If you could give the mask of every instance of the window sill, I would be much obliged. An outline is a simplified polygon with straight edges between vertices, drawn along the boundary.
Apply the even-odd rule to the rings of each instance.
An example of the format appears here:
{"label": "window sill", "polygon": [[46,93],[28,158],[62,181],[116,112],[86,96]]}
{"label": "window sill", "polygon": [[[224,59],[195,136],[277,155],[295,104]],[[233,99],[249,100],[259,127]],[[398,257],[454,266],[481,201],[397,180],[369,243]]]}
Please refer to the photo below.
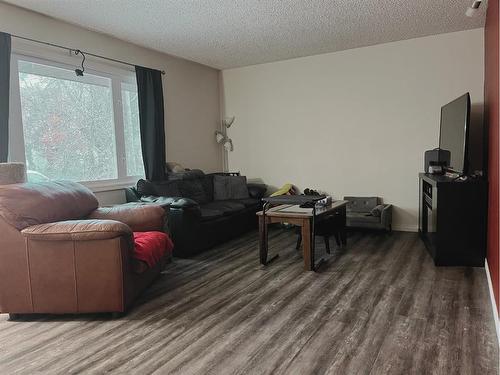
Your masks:
{"label": "window sill", "polygon": [[87,187],[94,192],[101,192],[114,191],[121,190],[128,187],[135,186],[137,182],[141,177],[135,177],[137,178],[132,178],[124,180],[116,181],[102,181],[82,182],[80,183]]}

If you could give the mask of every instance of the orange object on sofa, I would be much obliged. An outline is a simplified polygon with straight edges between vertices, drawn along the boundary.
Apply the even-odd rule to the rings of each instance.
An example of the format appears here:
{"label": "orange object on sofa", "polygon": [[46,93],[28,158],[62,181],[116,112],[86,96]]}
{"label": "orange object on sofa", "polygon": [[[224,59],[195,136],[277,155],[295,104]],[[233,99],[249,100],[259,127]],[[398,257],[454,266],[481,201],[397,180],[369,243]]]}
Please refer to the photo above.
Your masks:
{"label": "orange object on sofa", "polygon": [[133,232],[162,232],[165,222],[165,212],[163,208],[153,205],[127,205],[99,209],[97,199],[91,191],[82,185],[65,181],[61,182],[28,183],[0,186],[0,293],[0,313],[20,314],[39,313],[57,313],[125,312],[135,299],[160,273],[170,254],[166,247],[154,263],[149,264],[134,257],[134,247]]}

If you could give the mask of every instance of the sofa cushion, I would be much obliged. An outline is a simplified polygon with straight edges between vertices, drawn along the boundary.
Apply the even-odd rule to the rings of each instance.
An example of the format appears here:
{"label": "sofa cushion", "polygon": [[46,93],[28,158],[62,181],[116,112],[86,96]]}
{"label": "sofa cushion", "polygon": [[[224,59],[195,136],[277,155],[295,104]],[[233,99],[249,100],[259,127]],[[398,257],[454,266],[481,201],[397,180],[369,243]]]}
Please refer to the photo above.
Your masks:
{"label": "sofa cushion", "polygon": [[225,212],[218,210],[206,208],[200,208],[201,216],[201,220],[204,221],[215,219],[223,216]]}
{"label": "sofa cushion", "polygon": [[157,196],[166,197],[176,197],[180,195],[181,195],[181,193],[178,184],[174,182],[161,182],[159,183],[154,183],[155,191]]}
{"label": "sofa cushion", "polygon": [[133,202],[131,203],[120,204],[109,207],[101,207],[92,212],[88,217],[89,219],[106,220],[114,220],[126,224],[133,232],[151,231],[155,230],[159,231],[163,231],[166,223],[165,220],[165,208],[159,204],[155,204],[139,202]]}
{"label": "sofa cushion", "polygon": [[205,209],[214,210],[222,212],[223,215],[230,215],[237,212],[242,210],[245,209],[245,204],[234,201],[212,201],[214,202],[209,202],[204,204],[200,206],[201,209]]}
{"label": "sofa cushion", "polygon": [[154,185],[152,182],[142,179],[141,179],[137,182],[136,189],[139,195],[143,196],[144,195],[156,195]]}
{"label": "sofa cushion", "polygon": [[197,179],[192,179],[179,181],[180,196],[192,199],[193,200],[200,204],[206,203],[210,201],[206,193],[201,179],[195,178]]}
{"label": "sofa cushion", "polygon": [[167,253],[171,253],[173,249],[173,244],[167,234],[157,231],[151,231],[147,232],[133,232],[134,243],[133,258],[145,262],[150,268],[154,267],[159,260]]}
{"label": "sofa cushion", "polygon": [[205,176],[204,172],[198,169],[193,169],[191,170],[187,170],[176,172],[171,171],[173,172],[168,171],[167,175],[167,179],[170,180],[181,180],[196,179],[200,179],[204,177]]}
{"label": "sofa cushion", "polygon": [[50,181],[48,182],[15,184],[0,186],[0,215],[11,225],[20,230],[29,226],[53,222],[86,218],[88,215],[98,207],[98,202],[95,196],[89,189],[82,185],[74,182],[66,181]]}
{"label": "sofa cushion", "polygon": [[380,217],[376,217],[370,214],[364,213],[354,212],[351,212],[347,213],[347,220],[351,222],[375,223],[379,223],[380,221]]}
{"label": "sofa cushion", "polygon": [[214,200],[214,190],[213,179],[213,175],[206,175],[201,181],[202,184],[207,197],[207,200],[210,202]]}
{"label": "sofa cushion", "polygon": [[260,199],[252,198],[246,198],[244,199],[230,200],[230,202],[234,202],[237,203],[242,204],[246,207],[252,207],[257,206],[259,205],[261,201]]}
{"label": "sofa cushion", "polygon": [[242,199],[249,198],[249,196],[246,178],[245,176],[229,176],[213,175],[214,196],[214,200],[229,200]]}
{"label": "sofa cushion", "polygon": [[369,213],[374,207],[378,205],[378,197],[344,197],[344,200],[348,201],[347,206],[347,211],[356,212],[360,212]]}
{"label": "sofa cushion", "polygon": [[171,197],[176,197],[181,196],[181,194],[178,183],[174,181],[157,182],[153,182],[142,179],[137,182],[137,189],[138,193],[142,196],[148,196]]}

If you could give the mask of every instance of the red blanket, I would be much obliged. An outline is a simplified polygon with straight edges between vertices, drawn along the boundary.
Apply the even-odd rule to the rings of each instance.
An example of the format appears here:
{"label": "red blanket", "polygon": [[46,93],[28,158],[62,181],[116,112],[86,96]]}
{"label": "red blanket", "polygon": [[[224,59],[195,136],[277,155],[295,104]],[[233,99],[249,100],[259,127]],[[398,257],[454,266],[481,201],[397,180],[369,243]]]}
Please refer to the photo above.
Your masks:
{"label": "red blanket", "polygon": [[171,253],[173,249],[173,243],[166,233],[155,231],[148,232],[133,232],[134,240],[134,258],[145,262],[150,267],[154,267],[159,260],[167,253]]}

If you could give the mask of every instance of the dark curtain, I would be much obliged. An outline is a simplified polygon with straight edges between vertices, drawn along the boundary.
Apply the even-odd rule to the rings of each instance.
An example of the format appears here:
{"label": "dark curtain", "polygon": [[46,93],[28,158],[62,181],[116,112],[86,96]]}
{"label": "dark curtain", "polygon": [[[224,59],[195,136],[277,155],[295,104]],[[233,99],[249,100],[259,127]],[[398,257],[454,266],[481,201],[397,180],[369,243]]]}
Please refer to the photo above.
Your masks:
{"label": "dark curtain", "polygon": [[166,179],[165,168],[166,159],[165,144],[164,109],[162,82],[162,76],[160,71],[142,67],[136,65],[136,72],[138,91],[138,97],[142,153],[145,170],[146,178],[152,181],[161,181]]}
{"label": "dark curtain", "polygon": [[2,33],[0,31],[0,162],[7,162],[8,158],[9,128],[9,102],[10,70],[11,42],[11,38],[10,34]]}

